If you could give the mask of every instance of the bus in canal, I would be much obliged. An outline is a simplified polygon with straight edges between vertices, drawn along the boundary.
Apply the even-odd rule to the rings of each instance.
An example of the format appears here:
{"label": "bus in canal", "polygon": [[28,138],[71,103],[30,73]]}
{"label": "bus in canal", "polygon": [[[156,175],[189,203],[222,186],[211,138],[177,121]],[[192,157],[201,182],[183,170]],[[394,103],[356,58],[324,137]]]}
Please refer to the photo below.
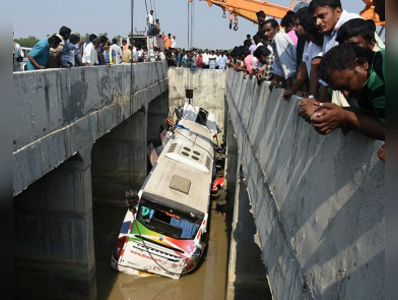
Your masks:
{"label": "bus in canal", "polygon": [[115,269],[126,274],[138,275],[143,272],[176,279],[194,270],[197,266],[207,246],[209,217],[214,154],[213,134],[207,127],[193,121],[182,119],[174,129],[172,134],[138,194],[137,204],[126,213],[115,249],[111,256],[111,266]]}

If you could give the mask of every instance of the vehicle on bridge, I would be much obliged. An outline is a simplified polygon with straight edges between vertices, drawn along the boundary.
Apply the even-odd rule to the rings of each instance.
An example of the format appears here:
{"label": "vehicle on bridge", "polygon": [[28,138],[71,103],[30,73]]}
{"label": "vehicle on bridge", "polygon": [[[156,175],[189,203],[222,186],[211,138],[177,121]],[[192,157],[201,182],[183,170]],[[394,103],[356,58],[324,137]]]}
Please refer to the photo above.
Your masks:
{"label": "vehicle on bridge", "polygon": [[19,62],[20,66],[20,70],[22,71],[26,71],[27,69],[27,59],[28,61],[27,54],[33,49],[31,48],[25,47],[21,47],[22,53],[22,60],[23,61]]}
{"label": "vehicle on bridge", "polygon": [[213,135],[207,127],[191,120],[183,119],[171,130],[172,134],[138,194],[138,198],[130,207],[125,216],[117,244],[111,258],[111,266],[115,269],[126,274],[139,275],[142,271],[175,279],[194,270],[197,266],[207,246],[209,213],[211,201],[211,191],[214,155]]}

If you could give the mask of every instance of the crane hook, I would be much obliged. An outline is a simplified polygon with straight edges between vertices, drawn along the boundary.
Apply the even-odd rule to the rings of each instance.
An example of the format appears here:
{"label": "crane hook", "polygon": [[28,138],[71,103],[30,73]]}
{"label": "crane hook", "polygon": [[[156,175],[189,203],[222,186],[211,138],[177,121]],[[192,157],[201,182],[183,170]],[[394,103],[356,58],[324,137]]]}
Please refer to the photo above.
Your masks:
{"label": "crane hook", "polygon": [[235,16],[234,23],[234,28],[233,26],[234,31],[237,31],[239,28],[239,21],[237,16]]}

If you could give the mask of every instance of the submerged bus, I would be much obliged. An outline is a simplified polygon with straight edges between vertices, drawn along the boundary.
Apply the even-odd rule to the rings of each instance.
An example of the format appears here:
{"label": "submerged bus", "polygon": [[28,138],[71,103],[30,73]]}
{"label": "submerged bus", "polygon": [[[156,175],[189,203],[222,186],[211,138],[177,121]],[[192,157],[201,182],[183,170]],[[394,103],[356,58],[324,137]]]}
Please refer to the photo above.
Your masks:
{"label": "submerged bus", "polygon": [[198,264],[207,245],[208,235],[208,220],[211,197],[211,190],[214,154],[213,136],[208,128],[192,121],[186,120],[181,120],[150,173],[138,194],[139,198],[138,203],[134,209],[129,209],[126,213],[116,247],[112,254],[111,261],[111,266],[118,271],[128,274],[150,273],[175,279],[194,270]]}

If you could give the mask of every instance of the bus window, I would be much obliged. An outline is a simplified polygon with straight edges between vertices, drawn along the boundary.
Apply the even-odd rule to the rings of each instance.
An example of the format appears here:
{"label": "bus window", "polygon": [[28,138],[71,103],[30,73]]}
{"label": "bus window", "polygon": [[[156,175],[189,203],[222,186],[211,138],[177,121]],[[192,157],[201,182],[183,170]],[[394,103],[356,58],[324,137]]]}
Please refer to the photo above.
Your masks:
{"label": "bus window", "polygon": [[158,233],[178,239],[194,239],[203,220],[197,218],[193,218],[190,216],[180,212],[164,207],[145,201],[145,203],[140,206],[138,214],[138,220],[149,229]]}

